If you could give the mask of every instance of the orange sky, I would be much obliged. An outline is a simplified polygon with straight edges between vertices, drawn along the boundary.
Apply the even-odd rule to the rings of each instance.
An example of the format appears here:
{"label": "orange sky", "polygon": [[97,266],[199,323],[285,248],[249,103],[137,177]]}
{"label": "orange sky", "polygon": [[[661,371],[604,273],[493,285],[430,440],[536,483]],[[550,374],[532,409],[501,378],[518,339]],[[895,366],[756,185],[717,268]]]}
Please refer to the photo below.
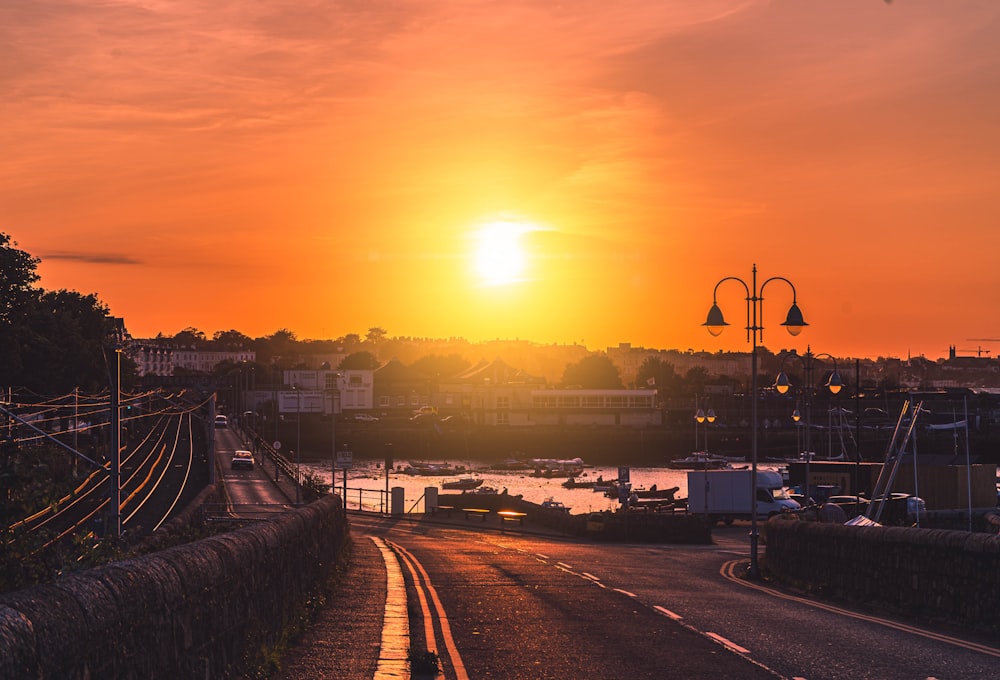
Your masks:
{"label": "orange sky", "polygon": [[[810,328],[792,340],[779,325],[792,298],[782,282],[767,285],[763,344],[847,356],[944,356],[949,345],[1000,353],[1000,345],[966,338],[1000,338],[996,230],[1000,223],[1000,4],[992,0],[837,0],[644,0],[620,3],[456,0],[351,3],[206,0],[56,1],[0,4],[0,229],[40,259],[41,286],[96,293],[136,336],[235,329],[256,337],[287,327],[301,338],[334,337],[380,325],[391,336],[505,338],[605,347],[619,344],[716,351],[746,349],[744,293],[736,283],[722,286],[719,303],[733,327],[716,339],[702,328],[716,281],[726,276],[788,277]],[[477,229],[500,218],[519,226],[525,266],[514,283],[484,285],[474,271]]]}

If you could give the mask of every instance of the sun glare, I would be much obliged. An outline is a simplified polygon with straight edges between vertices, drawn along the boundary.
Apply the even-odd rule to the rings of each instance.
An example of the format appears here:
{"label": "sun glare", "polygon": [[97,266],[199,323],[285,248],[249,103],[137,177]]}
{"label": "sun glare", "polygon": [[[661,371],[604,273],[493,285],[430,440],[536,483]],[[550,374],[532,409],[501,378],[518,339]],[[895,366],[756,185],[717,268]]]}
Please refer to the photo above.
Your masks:
{"label": "sun glare", "polygon": [[476,235],[477,241],[475,256],[475,271],[485,285],[500,285],[509,284],[521,280],[526,264],[526,259],[521,240],[522,235],[527,230],[523,224],[509,221],[491,223],[482,227]]}

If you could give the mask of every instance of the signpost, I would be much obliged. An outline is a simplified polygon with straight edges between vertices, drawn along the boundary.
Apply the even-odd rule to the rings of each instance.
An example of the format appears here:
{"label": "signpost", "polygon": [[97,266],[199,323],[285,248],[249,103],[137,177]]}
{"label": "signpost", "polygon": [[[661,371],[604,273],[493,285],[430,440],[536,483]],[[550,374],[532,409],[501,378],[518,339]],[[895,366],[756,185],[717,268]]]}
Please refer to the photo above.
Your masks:
{"label": "signpost", "polygon": [[[278,458],[276,454],[274,458],[275,470],[275,482],[279,482],[279,467]],[[272,449],[277,453],[281,448],[281,443],[279,440],[275,440],[272,445]]]}
{"label": "signpost", "polygon": [[[347,470],[352,467],[353,461],[353,453],[349,451],[340,451],[336,453],[336,468],[343,470],[342,493],[342,500],[345,512],[347,507],[346,503],[347,489]],[[331,483],[331,492],[334,487],[334,481],[332,478]]]}

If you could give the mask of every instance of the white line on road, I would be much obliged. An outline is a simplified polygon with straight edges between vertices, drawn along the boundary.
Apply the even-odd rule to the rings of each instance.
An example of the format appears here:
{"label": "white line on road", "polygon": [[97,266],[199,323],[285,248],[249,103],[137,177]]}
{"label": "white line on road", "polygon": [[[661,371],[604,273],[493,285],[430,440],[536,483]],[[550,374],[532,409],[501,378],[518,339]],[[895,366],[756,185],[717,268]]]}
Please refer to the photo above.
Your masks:
{"label": "white line on road", "polygon": [[742,647],[722,636],[711,632],[705,632],[705,635],[715,640],[724,646],[731,650],[741,654],[750,654],[749,650]]}
{"label": "white line on road", "polygon": [[615,591],[623,594],[632,598],[636,598],[637,596],[633,593],[622,589],[614,588]]}
{"label": "white line on road", "polygon": [[653,609],[670,618],[674,620],[678,620],[682,618],[680,615],[673,612],[663,607],[658,605],[654,605]]}

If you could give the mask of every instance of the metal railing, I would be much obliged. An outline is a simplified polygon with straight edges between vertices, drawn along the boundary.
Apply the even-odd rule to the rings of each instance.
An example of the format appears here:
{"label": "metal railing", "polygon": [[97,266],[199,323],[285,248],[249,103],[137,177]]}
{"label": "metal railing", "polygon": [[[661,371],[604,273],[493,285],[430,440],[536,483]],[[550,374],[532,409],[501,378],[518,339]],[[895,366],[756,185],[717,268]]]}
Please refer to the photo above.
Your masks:
{"label": "metal railing", "polygon": [[[391,511],[390,504],[390,497],[384,489],[368,489],[356,487],[347,487],[345,497],[345,508],[349,510],[387,514]],[[404,514],[424,513],[424,495],[421,496],[411,503],[408,508],[404,508]],[[344,489],[338,488],[337,493],[344,494]]]}

